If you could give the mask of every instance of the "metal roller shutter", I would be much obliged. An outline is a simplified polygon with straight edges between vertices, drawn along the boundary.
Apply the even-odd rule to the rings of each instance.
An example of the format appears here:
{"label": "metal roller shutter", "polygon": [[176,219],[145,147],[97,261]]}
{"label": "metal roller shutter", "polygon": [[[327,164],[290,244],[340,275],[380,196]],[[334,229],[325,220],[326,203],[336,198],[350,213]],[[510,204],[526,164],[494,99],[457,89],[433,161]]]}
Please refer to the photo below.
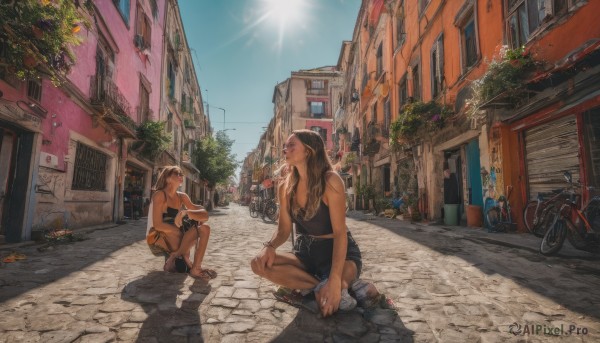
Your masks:
{"label": "metal roller shutter", "polygon": [[548,192],[553,189],[564,187],[566,183],[563,176],[563,171],[568,171],[572,174],[574,182],[580,179],[579,172],[579,150],[577,129],[575,116],[568,116],[551,122],[525,131],[525,149],[529,199],[534,200],[539,192]]}

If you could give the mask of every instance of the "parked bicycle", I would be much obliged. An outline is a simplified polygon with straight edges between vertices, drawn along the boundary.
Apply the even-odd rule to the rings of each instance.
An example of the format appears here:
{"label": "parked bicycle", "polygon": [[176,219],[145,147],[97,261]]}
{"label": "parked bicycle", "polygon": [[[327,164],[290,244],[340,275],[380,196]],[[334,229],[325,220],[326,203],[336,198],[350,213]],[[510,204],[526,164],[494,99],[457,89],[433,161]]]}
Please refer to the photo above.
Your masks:
{"label": "parked bicycle", "polygon": [[267,199],[262,202],[261,212],[262,216],[260,217],[265,220],[265,215],[269,220],[274,221],[277,219],[278,215],[278,206],[275,201],[275,199]]}
{"label": "parked bicycle", "polygon": [[252,218],[257,218],[259,213],[259,199],[256,197],[254,197],[251,201],[249,205],[249,209],[250,215]]}
{"label": "parked bicycle", "polygon": [[[562,247],[566,238],[574,248],[590,252],[600,252],[600,196],[593,197],[583,209],[579,209],[580,195],[573,191],[568,199],[564,200],[562,205],[556,215],[552,225],[545,234],[539,248],[540,253],[547,256],[557,253]],[[569,172],[565,172],[564,176],[568,183],[573,186],[572,176]],[[590,186],[588,190],[594,190]],[[582,187],[579,183],[577,187]]]}
{"label": "parked bicycle", "polygon": [[[547,230],[553,222],[558,211],[564,200],[569,197],[569,189],[556,189],[551,191],[551,193],[538,193],[537,199],[529,202],[526,206],[523,212],[523,221],[528,231],[537,237],[543,237]],[[544,198],[550,196],[550,198],[544,200]]]}
{"label": "parked bicycle", "polygon": [[494,206],[490,207],[486,212],[486,218],[488,225],[488,232],[503,232],[512,231],[515,224],[512,220],[512,214],[509,199],[512,192],[513,186],[507,186],[507,196],[501,195],[495,202]]}

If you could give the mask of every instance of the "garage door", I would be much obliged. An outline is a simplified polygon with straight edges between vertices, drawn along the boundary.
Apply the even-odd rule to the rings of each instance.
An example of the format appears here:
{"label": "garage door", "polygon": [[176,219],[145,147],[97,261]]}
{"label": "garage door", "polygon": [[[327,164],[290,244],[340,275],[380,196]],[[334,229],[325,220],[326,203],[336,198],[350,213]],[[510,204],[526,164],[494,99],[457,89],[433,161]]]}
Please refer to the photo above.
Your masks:
{"label": "garage door", "polygon": [[548,192],[553,189],[565,187],[566,183],[563,177],[563,171],[569,171],[573,176],[573,180],[577,181],[580,179],[579,174],[579,150],[576,120],[575,116],[568,116],[552,122],[530,129],[525,132],[525,147],[528,189],[528,195],[531,200],[536,199],[538,192]]}

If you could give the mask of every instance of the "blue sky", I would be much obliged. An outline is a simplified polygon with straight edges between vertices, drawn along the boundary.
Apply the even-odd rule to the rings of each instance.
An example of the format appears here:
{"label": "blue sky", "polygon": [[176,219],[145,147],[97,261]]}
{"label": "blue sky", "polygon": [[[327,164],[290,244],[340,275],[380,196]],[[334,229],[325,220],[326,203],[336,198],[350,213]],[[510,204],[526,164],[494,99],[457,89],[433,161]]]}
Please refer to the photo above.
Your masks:
{"label": "blue sky", "polygon": [[[208,102],[212,126],[216,130],[236,128],[226,133],[235,140],[233,151],[239,162],[257,145],[259,138],[273,115],[272,95],[275,85],[289,77],[292,71],[337,64],[342,42],[351,39],[361,0],[180,0],[179,4],[182,18],[204,100]],[[223,121],[223,111],[216,107],[225,109],[225,127]]]}

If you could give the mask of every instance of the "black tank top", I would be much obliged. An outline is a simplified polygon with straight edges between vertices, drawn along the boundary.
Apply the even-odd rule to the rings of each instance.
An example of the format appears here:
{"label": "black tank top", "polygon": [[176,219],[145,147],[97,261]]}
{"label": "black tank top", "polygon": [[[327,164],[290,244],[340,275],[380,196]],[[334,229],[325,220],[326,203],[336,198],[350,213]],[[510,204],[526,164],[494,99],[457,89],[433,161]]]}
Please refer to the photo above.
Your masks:
{"label": "black tank top", "polygon": [[[175,225],[174,221],[179,211],[178,209],[167,207],[167,211],[164,213],[162,213],[162,218],[164,223]],[[179,193],[177,193],[179,198],[180,204],[181,207],[181,197]],[[166,192],[163,191],[163,194],[165,194],[165,199],[167,199]]]}
{"label": "black tank top", "polygon": [[[291,213],[292,220],[296,225],[296,229],[298,234],[305,234],[314,236],[318,236],[325,235],[333,233],[329,210],[328,206],[321,200],[319,207],[315,215],[310,220],[306,221],[302,218],[297,218]],[[299,213],[300,215],[304,214],[304,210],[302,208]]]}

